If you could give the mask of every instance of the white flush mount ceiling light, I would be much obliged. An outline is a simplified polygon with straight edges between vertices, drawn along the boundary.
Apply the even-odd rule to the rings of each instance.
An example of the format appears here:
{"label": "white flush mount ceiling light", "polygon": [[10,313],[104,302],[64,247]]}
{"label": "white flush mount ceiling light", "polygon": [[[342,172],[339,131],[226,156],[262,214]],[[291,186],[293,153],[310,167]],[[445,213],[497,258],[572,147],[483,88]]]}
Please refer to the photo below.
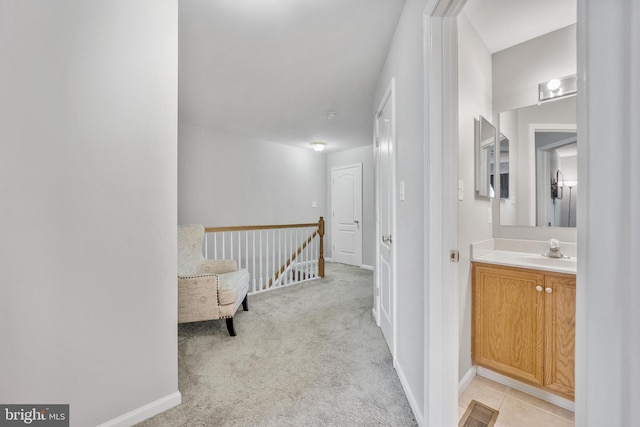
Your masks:
{"label": "white flush mount ceiling light", "polygon": [[539,102],[542,102],[574,95],[577,93],[577,79],[576,75],[553,79],[547,82],[539,83]]}
{"label": "white flush mount ceiling light", "polygon": [[325,142],[315,141],[317,142],[312,142],[311,145],[316,152],[318,152],[323,151],[327,144]]}
{"label": "white flush mount ceiling light", "polygon": [[334,112],[328,112],[327,115],[327,119],[330,120],[334,119],[335,118],[337,114]]}

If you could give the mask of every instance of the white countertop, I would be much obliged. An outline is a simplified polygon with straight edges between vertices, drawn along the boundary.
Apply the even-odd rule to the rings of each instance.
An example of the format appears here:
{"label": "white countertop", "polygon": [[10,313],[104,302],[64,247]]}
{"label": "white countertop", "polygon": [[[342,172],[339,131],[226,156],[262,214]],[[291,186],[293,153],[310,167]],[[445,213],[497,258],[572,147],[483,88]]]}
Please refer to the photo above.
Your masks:
{"label": "white countertop", "polygon": [[497,250],[493,250],[472,258],[472,261],[493,264],[533,269],[563,273],[576,274],[577,264],[577,260],[575,257],[565,258],[550,258],[539,253],[521,252]]}

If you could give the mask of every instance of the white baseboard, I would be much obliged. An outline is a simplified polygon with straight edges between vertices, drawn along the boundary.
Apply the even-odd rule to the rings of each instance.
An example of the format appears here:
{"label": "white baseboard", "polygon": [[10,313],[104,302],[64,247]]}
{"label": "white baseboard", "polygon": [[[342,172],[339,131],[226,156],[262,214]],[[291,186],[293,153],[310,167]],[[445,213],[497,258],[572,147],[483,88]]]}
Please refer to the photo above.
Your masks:
{"label": "white baseboard", "polygon": [[417,422],[420,427],[424,426],[423,421],[423,414],[421,410],[421,405],[419,405],[414,395],[410,389],[409,389],[407,380],[405,375],[400,365],[396,363],[396,368],[395,368],[406,396],[409,402]]}
{"label": "white baseboard", "polygon": [[364,265],[364,264],[360,266],[361,269],[370,270],[370,271],[374,271],[374,267],[369,265]]}
{"label": "white baseboard", "polygon": [[475,377],[477,373],[477,370],[476,366],[472,366],[466,373],[463,377],[459,382],[458,388],[458,392],[459,396],[464,392]]}
{"label": "white baseboard", "polygon": [[484,377],[496,382],[507,386],[551,403],[555,405],[566,409],[575,412],[575,403],[572,401],[538,388],[529,385],[490,370],[479,366],[477,368],[477,375]]}
{"label": "white baseboard", "polygon": [[325,262],[333,263],[334,262],[333,258],[325,258]]}
{"label": "white baseboard", "polygon": [[181,403],[181,393],[177,390],[176,392],[142,406],[124,414],[99,425],[98,427],[129,427],[176,406]]}

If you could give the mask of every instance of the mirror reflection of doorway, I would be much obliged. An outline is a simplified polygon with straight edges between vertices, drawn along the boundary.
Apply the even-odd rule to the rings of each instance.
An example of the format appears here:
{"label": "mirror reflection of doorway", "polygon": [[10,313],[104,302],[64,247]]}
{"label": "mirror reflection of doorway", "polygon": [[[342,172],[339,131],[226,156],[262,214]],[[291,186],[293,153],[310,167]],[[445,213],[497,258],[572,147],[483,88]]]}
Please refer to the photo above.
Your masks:
{"label": "mirror reflection of doorway", "polygon": [[536,225],[551,227],[575,227],[576,223],[577,169],[577,135],[575,130],[552,130],[536,129],[535,134],[536,166]]}

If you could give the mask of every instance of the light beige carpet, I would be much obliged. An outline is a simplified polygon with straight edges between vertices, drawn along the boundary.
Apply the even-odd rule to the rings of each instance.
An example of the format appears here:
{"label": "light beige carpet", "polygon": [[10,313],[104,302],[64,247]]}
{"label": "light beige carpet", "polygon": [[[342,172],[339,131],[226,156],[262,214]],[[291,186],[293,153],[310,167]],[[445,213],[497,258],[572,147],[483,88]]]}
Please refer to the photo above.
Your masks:
{"label": "light beige carpet", "polygon": [[340,426],[417,426],[416,422],[392,364],[391,357],[383,337],[372,316],[373,288],[373,273],[356,267],[327,263],[326,278],[249,297],[249,312],[239,311],[234,322],[237,336],[229,337],[223,320],[179,325],[179,385],[183,404],[143,422],[138,426],[243,426]]}

